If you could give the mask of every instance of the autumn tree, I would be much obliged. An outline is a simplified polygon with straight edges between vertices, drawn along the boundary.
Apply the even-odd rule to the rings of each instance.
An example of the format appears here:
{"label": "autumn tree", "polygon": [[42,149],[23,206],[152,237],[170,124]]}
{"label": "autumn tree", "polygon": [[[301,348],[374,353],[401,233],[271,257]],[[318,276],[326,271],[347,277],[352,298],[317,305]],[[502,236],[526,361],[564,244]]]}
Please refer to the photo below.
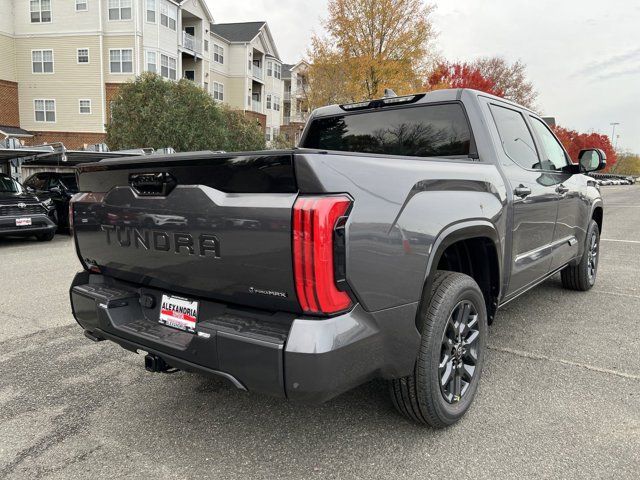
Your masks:
{"label": "autumn tree", "polygon": [[111,118],[106,127],[107,133],[107,143],[112,150],[130,149],[147,147],[156,148],[172,147],[177,151],[218,150],[232,151],[237,150],[256,150],[265,148],[264,134],[258,123],[244,116],[242,112],[233,111],[217,102],[203,89],[191,81],[184,79],[174,83],[152,73],[144,73],[134,81],[122,85],[111,105]]}
{"label": "autumn tree", "polygon": [[436,65],[427,78],[426,89],[431,90],[445,88],[470,88],[482,91],[511,100],[529,108],[533,108],[537,94],[531,82],[527,80],[525,73],[525,65],[519,61],[512,64],[507,63],[502,57],[486,57],[470,62],[459,62],[455,63],[443,62]]}
{"label": "autumn tree", "polygon": [[398,93],[408,93],[418,90],[432,56],[431,43],[435,36],[430,16],[434,6],[424,4],[422,0],[329,0],[328,18],[322,23],[327,33],[323,36],[314,35],[309,53],[309,103],[314,107],[330,103],[342,103],[383,96],[384,88],[392,88]]}
{"label": "autumn tree", "polygon": [[472,62],[472,65],[477,68],[481,75],[492,82],[497,90],[501,91],[503,97],[526,107],[534,109],[537,95],[532,82],[527,79],[526,74],[526,66],[520,60],[510,64],[502,57],[483,57]]}
{"label": "autumn tree", "polygon": [[426,90],[433,90],[447,88],[469,88],[479,90],[491,94],[499,96],[504,96],[504,92],[490,79],[486,78],[481,72],[479,68],[469,63],[456,63],[440,62],[427,78]]}
{"label": "autumn tree", "polygon": [[578,162],[578,157],[580,150],[594,148],[602,149],[605,153],[607,158],[607,166],[606,171],[610,171],[612,167],[616,164],[617,156],[608,136],[594,132],[588,133],[582,133],[575,130],[564,128],[560,126],[553,127],[554,132],[565,148],[570,157],[574,162]]}

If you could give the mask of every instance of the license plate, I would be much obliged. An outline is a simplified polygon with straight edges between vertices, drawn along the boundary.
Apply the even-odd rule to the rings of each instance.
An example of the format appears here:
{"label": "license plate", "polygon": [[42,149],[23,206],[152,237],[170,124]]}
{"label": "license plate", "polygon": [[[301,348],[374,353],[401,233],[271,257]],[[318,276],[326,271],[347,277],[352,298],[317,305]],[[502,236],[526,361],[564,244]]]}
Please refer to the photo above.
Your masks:
{"label": "license plate", "polygon": [[167,326],[192,333],[195,333],[195,329],[197,320],[198,308],[198,302],[178,297],[167,295],[163,295],[160,310],[159,322]]}
{"label": "license plate", "polygon": [[15,223],[16,221],[16,226],[31,226],[32,224],[32,219],[30,218],[16,218]]}

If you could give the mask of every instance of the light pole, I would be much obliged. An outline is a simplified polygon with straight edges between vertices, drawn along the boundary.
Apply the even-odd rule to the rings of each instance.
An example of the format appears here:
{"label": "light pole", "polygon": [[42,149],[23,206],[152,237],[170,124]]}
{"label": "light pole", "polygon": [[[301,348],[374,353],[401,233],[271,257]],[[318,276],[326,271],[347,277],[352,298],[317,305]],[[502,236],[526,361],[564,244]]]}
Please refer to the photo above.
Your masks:
{"label": "light pole", "polygon": [[620,124],[619,122],[613,122],[609,124],[612,126],[612,133],[610,139],[613,146],[615,135],[615,130],[616,126]]}

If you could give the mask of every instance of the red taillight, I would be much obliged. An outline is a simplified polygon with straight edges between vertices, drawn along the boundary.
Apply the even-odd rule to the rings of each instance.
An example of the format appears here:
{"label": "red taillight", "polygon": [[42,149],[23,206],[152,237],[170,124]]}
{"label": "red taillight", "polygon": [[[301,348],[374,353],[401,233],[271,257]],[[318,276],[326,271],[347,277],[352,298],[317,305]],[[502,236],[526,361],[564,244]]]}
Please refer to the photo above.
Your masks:
{"label": "red taillight", "polygon": [[326,314],[338,312],[347,309],[353,302],[347,293],[337,288],[334,273],[334,233],[338,220],[344,216],[352,202],[345,196],[311,196],[299,198],[294,205],[293,222],[293,241],[294,271],[297,295],[302,309],[307,313],[319,313]]}

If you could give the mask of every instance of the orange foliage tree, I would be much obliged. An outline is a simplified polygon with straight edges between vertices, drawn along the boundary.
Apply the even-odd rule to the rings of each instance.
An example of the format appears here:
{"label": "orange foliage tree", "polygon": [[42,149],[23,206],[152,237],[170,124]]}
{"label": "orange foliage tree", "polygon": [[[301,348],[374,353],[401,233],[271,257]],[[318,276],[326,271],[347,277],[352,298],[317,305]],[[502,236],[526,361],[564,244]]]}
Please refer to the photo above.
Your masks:
{"label": "orange foliage tree", "polygon": [[579,151],[583,149],[596,148],[602,149],[605,153],[607,158],[607,167],[605,171],[610,170],[617,160],[617,156],[608,136],[594,132],[588,133],[581,133],[575,130],[564,128],[556,125],[553,129],[555,134],[562,143],[573,161],[577,163]]}
{"label": "orange foliage tree", "polygon": [[498,96],[504,96],[504,92],[498,87],[494,81],[484,76],[478,67],[468,63],[454,63],[442,62],[434,69],[428,77],[426,87],[429,90],[433,90],[445,88],[469,88],[478,90]]}
{"label": "orange foliage tree", "polygon": [[412,93],[419,89],[433,55],[430,42],[435,38],[430,17],[433,7],[424,4],[423,0],[330,0],[328,6],[329,16],[323,23],[326,31],[326,36],[314,35],[309,52],[309,103],[314,107],[330,103],[339,103],[381,97],[385,88],[392,88],[398,93]]}

